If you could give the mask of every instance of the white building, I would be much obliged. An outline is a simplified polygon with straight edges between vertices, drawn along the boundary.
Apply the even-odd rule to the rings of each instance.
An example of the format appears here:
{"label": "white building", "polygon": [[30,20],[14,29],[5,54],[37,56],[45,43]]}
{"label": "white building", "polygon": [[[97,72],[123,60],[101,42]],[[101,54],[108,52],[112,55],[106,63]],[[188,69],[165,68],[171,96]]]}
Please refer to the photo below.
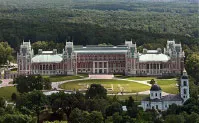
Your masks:
{"label": "white building", "polygon": [[141,106],[144,110],[144,111],[148,109],[153,109],[166,110],[170,107],[168,106],[174,104],[179,105],[183,105],[183,104],[186,100],[190,98],[189,91],[189,82],[187,73],[184,69],[180,82],[180,93],[175,95],[174,94],[163,96],[162,95],[162,91],[160,87],[156,84],[152,85],[151,89],[150,90],[150,96],[141,101]]}

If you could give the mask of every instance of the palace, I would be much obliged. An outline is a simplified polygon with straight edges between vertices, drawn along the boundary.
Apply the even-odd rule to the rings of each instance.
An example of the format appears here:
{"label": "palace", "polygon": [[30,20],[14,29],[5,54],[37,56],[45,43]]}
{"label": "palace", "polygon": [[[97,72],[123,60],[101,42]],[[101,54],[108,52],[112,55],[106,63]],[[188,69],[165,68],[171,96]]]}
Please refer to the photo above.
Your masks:
{"label": "palace", "polygon": [[30,74],[53,75],[75,75],[79,73],[98,74],[123,74],[129,76],[176,76],[181,75],[184,68],[184,52],[182,48],[181,44],[176,44],[175,41],[167,41],[167,44],[163,51],[159,48],[156,50],[151,50],[143,49],[142,53],[138,53],[136,44],[132,43],[132,41],[125,41],[125,45],[111,46],[103,46],[97,45],[79,46],[73,45],[73,42],[66,42],[65,48],[64,48],[62,53],[57,53],[57,49],[53,49],[52,51],[44,51],[41,49],[38,50],[38,54],[34,54],[33,50],[31,46],[30,42],[23,42],[17,55],[18,69],[18,74],[23,74],[27,75]]}

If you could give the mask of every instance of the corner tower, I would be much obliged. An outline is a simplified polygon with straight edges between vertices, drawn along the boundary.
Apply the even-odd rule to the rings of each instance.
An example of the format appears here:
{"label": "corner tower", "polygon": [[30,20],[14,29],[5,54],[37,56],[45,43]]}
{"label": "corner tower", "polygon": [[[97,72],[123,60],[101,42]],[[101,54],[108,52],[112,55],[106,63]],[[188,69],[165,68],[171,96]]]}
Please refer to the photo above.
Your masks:
{"label": "corner tower", "polygon": [[184,69],[183,74],[180,81],[180,92],[181,98],[183,99],[183,103],[184,102],[188,99],[190,98],[189,87],[189,81],[188,76],[186,70],[185,71]]}
{"label": "corner tower", "polygon": [[65,69],[65,73],[67,73],[67,75],[72,75],[76,74],[76,56],[73,51],[74,50],[73,43],[74,42],[66,42],[65,49],[64,53],[63,51],[63,56]]}
{"label": "corner tower", "polygon": [[17,54],[18,71],[19,74],[24,74],[26,75],[31,74],[31,60],[33,56],[34,55],[33,50],[31,47],[30,41],[28,42],[24,42],[23,40],[23,42],[20,46],[20,50]]}
{"label": "corner tower", "polygon": [[127,46],[128,50],[126,56],[126,69],[125,74],[128,75],[134,75],[135,77],[136,73],[136,64],[138,56],[137,47],[136,48],[136,43],[134,44],[133,45],[132,41],[125,41],[125,46]]}

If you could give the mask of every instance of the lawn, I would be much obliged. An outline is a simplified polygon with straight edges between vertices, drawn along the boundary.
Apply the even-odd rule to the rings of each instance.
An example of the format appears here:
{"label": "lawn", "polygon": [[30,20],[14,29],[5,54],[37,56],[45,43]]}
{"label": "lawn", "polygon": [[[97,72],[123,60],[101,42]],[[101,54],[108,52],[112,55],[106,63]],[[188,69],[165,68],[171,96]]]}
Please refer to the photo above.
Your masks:
{"label": "lawn", "polygon": [[16,87],[3,87],[1,88],[0,89],[0,97],[3,97],[8,100],[11,100],[11,96],[13,92],[14,93],[18,94]]}
{"label": "lawn", "polygon": [[147,80],[156,79],[156,77],[132,77],[120,75],[115,75],[116,78],[126,79],[131,80],[146,81]]}
{"label": "lawn", "polygon": [[84,77],[83,75],[83,77],[77,76],[68,76],[64,75],[61,75],[57,76],[42,76],[45,78],[49,78],[51,82],[55,82],[67,80],[80,79]]}
{"label": "lawn", "polygon": [[89,88],[90,84],[100,84],[104,86],[108,91],[108,93],[117,93],[122,91],[126,93],[134,93],[142,91],[145,91],[150,89],[150,86],[149,86],[142,84],[134,82],[127,81],[123,80],[115,80],[103,79],[105,80],[101,79],[88,79],[90,80],[85,80],[77,81],[73,82],[65,83],[59,86],[63,89],[70,90],[78,90],[80,89],[85,90],[88,86]]}
{"label": "lawn", "polygon": [[175,94],[179,93],[178,87],[176,86],[177,82],[177,80],[167,80],[163,79],[165,80],[157,79],[156,81],[157,83],[161,88],[164,92]]}

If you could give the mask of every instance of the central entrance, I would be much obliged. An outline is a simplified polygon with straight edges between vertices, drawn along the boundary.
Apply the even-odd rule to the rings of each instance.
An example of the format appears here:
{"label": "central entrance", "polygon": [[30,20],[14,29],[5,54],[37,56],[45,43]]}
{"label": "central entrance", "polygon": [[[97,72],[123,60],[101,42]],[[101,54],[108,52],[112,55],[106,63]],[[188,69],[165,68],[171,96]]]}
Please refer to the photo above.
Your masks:
{"label": "central entrance", "polygon": [[93,61],[93,74],[108,74],[108,61]]}

